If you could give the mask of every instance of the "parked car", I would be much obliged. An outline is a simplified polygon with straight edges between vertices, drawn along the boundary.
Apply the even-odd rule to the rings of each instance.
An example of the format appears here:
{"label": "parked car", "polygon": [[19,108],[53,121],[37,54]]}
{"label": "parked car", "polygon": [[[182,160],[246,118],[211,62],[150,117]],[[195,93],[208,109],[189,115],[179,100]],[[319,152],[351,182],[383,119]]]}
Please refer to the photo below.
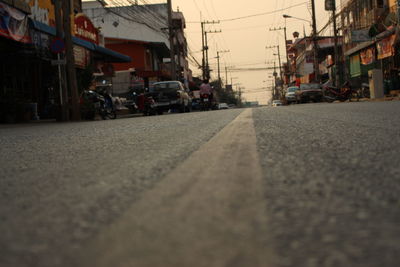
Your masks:
{"label": "parked car", "polygon": [[279,100],[273,100],[272,105],[273,107],[282,106],[283,106],[282,102]]}
{"label": "parked car", "polygon": [[219,110],[224,109],[229,109],[229,107],[227,103],[220,103],[219,102],[218,107]]}
{"label": "parked car", "polygon": [[301,84],[299,88],[300,89],[295,92],[296,98],[296,102],[299,103],[304,103],[312,101],[313,102],[322,102],[323,100],[323,92],[322,87],[320,84],[314,83],[309,83],[307,84]]}
{"label": "parked car", "polygon": [[286,100],[287,104],[290,104],[296,102],[296,91],[300,90],[299,89],[299,87],[295,86],[291,86],[293,87],[288,87],[287,91],[285,95]]}
{"label": "parked car", "polygon": [[181,82],[177,81],[167,81],[163,82],[154,83],[152,87],[148,91],[145,95],[146,99],[151,99],[145,102],[149,104],[145,108],[145,112],[150,114],[154,113],[161,114],[166,111],[175,109],[181,112],[190,112],[192,109],[192,100],[184,86]]}

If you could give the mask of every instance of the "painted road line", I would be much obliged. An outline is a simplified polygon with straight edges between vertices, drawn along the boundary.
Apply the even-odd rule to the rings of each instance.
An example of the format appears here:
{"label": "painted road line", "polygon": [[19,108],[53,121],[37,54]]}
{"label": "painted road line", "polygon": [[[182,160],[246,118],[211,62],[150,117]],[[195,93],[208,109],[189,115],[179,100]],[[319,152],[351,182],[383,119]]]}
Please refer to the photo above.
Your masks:
{"label": "painted road line", "polygon": [[81,262],[81,266],[178,267],[269,266],[272,258],[267,248],[267,221],[262,174],[257,151],[255,133],[251,109],[247,109],[208,142],[192,155],[152,189],[146,192],[122,218],[89,244]]}

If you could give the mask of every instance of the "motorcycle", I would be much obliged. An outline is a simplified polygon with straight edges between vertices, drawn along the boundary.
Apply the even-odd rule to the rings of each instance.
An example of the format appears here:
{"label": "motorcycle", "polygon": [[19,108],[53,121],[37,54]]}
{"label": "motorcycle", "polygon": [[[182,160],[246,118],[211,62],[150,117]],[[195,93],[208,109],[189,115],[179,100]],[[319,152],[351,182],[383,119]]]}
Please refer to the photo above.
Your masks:
{"label": "motorcycle", "polygon": [[201,94],[200,97],[200,110],[204,111],[208,111],[211,107],[211,96],[208,94]]}
{"label": "motorcycle", "polygon": [[330,85],[327,85],[323,86],[323,92],[325,100],[331,103],[335,101],[336,100],[340,100],[338,101],[343,102],[349,100],[351,103],[351,99],[355,97],[359,102],[360,97],[359,93],[350,86],[349,82],[345,82],[342,87],[338,88],[334,86]]}
{"label": "motorcycle", "polygon": [[112,119],[116,119],[116,111],[112,99],[110,95],[105,93],[103,94],[89,90],[85,90],[81,95],[80,101],[81,105],[81,112],[82,118],[90,120],[94,119],[96,113],[100,115],[103,120],[107,118]]}

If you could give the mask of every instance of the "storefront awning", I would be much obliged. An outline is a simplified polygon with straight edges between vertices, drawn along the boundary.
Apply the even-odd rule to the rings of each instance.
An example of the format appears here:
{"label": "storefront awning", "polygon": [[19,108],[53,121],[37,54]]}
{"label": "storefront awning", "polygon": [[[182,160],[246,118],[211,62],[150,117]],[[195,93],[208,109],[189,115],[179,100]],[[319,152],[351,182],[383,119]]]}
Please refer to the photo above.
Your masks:
{"label": "storefront awning", "polygon": [[95,51],[103,55],[106,59],[106,61],[110,62],[121,63],[127,63],[132,61],[131,57],[122,54],[110,49],[97,45],[94,44],[94,51]]}
{"label": "storefront awning", "polygon": [[368,42],[364,42],[349,50],[344,53],[345,56],[350,56],[361,50],[370,46],[376,43],[374,42],[376,41],[366,41]]}
{"label": "storefront awning", "polygon": [[[130,57],[119,53],[117,52],[87,41],[76,37],[72,37],[73,43],[77,45],[99,54],[105,58],[105,61],[110,62],[122,63],[123,62],[130,62],[132,61]],[[32,25],[35,29],[53,36],[56,36],[56,30],[55,28],[35,20],[31,20]]]}

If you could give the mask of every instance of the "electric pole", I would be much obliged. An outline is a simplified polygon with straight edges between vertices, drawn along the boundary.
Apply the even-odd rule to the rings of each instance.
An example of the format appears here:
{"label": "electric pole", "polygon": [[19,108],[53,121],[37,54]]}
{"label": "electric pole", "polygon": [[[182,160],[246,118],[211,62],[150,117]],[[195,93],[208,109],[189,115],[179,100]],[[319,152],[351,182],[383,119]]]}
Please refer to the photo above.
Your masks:
{"label": "electric pole", "polygon": [[277,48],[277,54],[273,54],[276,55],[278,56],[278,60],[280,73],[280,78],[283,82],[282,66],[281,64],[280,51],[280,46],[278,45],[274,46],[269,46],[265,47],[268,49],[269,48]]}
{"label": "electric pole", "polygon": [[202,34],[202,57],[203,55],[202,62],[202,72],[203,80],[205,79],[209,79],[210,77],[209,71],[208,56],[208,46],[207,33],[215,33],[213,32],[207,32],[205,29],[205,25],[210,24],[218,24],[221,22],[219,21],[203,21],[201,22]]}
{"label": "electric pole", "polygon": [[209,79],[210,79],[211,76],[210,75],[209,59],[208,50],[209,50],[208,43],[208,33],[220,33],[223,31],[219,30],[217,31],[206,31],[205,34],[205,39],[206,47],[205,45],[206,53],[206,78]]}
{"label": "electric pole", "polygon": [[[59,82],[59,96],[60,106],[58,111],[59,113],[58,119],[62,121],[69,121],[69,112],[67,103],[68,101],[68,96],[66,70],[65,65],[58,64]],[[62,10],[61,0],[55,0],[54,2],[56,26],[56,35],[61,41],[64,37],[62,15],[61,8]],[[58,60],[64,59],[64,54],[60,52],[56,55]]]}
{"label": "electric pole", "polygon": [[225,76],[226,80],[225,78],[226,82],[225,86],[227,87],[228,83],[228,69],[226,65],[225,68],[225,74],[226,78]]}
{"label": "electric pole", "polygon": [[224,50],[226,51],[217,51],[217,55],[218,71],[218,81],[219,89],[223,88],[222,87],[221,73],[220,68],[220,55],[218,54],[223,53],[227,53],[231,51],[228,50]]}
{"label": "electric pole", "polygon": [[285,27],[273,28],[273,29],[271,28],[268,30],[273,31],[278,31],[283,30],[284,32],[285,44],[285,48],[286,56],[287,64],[289,64],[289,58],[287,48],[287,30],[286,25]]}
{"label": "electric pole", "polygon": [[[74,54],[72,37],[71,20],[72,9],[71,8],[71,1],[62,1],[63,15],[63,20],[64,38],[66,50],[66,66],[68,77],[68,86],[70,91],[71,97],[71,120],[80,120],[80,111],[78,90]],[[67,98],[63,100],[68,101]]]}
{"label": "electric pole", "polygon": [[172,13],[172,0],[167,0],[168,8],[168,22],[169,34],[170,50],[171,70],[171,78],[172,80],[176,80],[176,66],[175,55],[174,32],[173,22]]}
{"label": "electric pole", "polygon": [[341,76],[339,68],[339,64],[340,60],[338,42],[337,26],[336,17],[336,6],[335,6],[332,12],[334,33],[334,51],[335,55],[334,60],[335,67],[334,78],[334,84],[338,89],[341,84]]}
{"label": "electric pole", "polygon": [[315,81],[318,82],[319,82],[319,64],[318,49],[317,30],[316,19],[316,15],[315,0],[311,0],[312,8],[312,14],[313,32],[313,38],[312,36],[313,41],[314,59],[314,65]]}

